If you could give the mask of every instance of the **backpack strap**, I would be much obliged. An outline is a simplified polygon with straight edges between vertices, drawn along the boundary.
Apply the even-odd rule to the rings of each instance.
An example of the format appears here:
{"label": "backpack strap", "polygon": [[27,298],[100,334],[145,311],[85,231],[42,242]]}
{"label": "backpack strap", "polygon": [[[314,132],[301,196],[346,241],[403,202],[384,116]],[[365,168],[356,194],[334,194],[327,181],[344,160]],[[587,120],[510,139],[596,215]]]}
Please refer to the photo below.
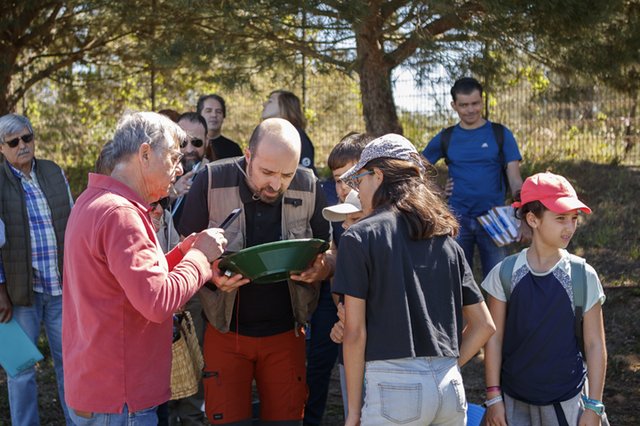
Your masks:
{"label": "backpack strap", "polygon": [[504,145],[504,138],[505,128],[502,124],[498,123],[491,122],[492,128],[494,135],[498,148],[498,154],[499,162],[502,166],[501,181],[501,186],[506,194],[509,188],[508,182],[507,169],[507,164],[505,158],[503,149]]}
{"label": "backpack strap", "polygon": [[[585,360],[586,356],[584,349],[583,322],[583,318],[587,300],[587,287],[586,264],[584,259],[570,253],[571,280],[573,292],[573,300],[575,321],[574,324],[574,330],[579,346]],[[513,271],[518,254],[516,253],[505,258],[500,265],[499,274],[500,280],[508,303],[511,293],[511,284]]]}
{"label": "backpack strap", "polygon": [[514,254],[509,256],[508,256],[501,262],[499,271],[499,275],[502,286],[506,297],[506,301],[508,302],[511,294],[512,280],[513,271],[518,254]]}
{"label": "backpack strap", "polygon": [[571,274],[571,278],[573,293],[573,299],[575,319],[575,334],[584,358],[585,355],[584,348],[583,325],[583,320],[587,299],[586,283],[587,279],[586,274],[586,264],[584,259],[572,254],[570,256]]}
{"label": "backpack strap", "polygon": [[503,124],[491,122],[493,132],[497,143],[499,155],[500,162],[506,169],[505,159],[503,150],[504,142],[504,128]]}
{"label": "backpack strap", "polygon": [[446,128],[441,131],[440,145],[441,149],[441,155],[444,159],[446,164],[449,165],[450,161],[448,155],[448,150],[452,134],[455,126],[451,126]]}

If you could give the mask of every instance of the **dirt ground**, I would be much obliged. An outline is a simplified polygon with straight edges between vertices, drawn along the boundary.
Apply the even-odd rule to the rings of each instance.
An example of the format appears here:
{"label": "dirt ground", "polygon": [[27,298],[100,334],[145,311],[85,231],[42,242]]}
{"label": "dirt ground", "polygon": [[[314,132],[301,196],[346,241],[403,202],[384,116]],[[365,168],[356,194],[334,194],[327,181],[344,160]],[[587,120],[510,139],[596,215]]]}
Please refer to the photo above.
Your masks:
{"label": "dirt ground", "polygon": [[[640,425],[640,330],[637,326],[640,322],[640,288],[613,288],[605,290],[607,301],[604,306],[605,323],[609,356],[607,376],[604,399],[611,424],[618,426]],[[39,364],[38,371],[40,413],[43,425],[57,426],[64,424],[58,402],[50,356]],[[484,384],[482,358],[481,353],[462,369],[468,401],[477,404],[482,403]],[[330,387],[328,403],[323,425],[332,426],[343,424],[343,413],[338,374],[335,368]],[[0,426],[10,425],[5,372],[0,371]]]}

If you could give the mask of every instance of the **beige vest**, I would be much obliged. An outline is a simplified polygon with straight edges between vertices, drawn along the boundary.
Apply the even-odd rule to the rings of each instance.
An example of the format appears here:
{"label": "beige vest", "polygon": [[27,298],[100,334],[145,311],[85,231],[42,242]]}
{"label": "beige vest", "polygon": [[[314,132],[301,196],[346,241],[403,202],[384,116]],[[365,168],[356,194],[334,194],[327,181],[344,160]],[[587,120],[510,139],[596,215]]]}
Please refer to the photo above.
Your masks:
{"label": "beige vest", "polygon": [[[217,227],[234,208],[243,208],[239,218],[230,225],[224,233],[228,241],[227,250],[232,252],[242,250],[246,245],[246,230],[245,213],[240,196],[239,185],[244,178],[245,160],[239,157],[208,163],[207,170],[209,178],[208,204],[209,218],[209,227]],[[315,201],[316,179],[311,170],[299,166],[289,187],[282,197],[282,215],[281,228],[284,239],[300,239],[313,237],[310,221],[315,209]],[[228,332],[232,316],[237,290],[228,293],[203,287],[199,292],[205,314],[212,325],[221,332]],[[289,290],[296,324],[305,324],[316,307],[319,294],[319,283],[309,284],[288,280]]]}

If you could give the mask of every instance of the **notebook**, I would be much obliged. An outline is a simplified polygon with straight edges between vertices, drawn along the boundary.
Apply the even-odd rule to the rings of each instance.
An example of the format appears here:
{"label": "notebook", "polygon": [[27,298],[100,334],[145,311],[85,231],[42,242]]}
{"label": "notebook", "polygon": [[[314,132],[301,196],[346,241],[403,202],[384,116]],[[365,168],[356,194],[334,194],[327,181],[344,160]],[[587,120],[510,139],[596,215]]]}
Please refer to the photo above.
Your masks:
{"label": "notebook", "polygon": [[518,235],[519,221],[516,219],[513,208],[509,206],[499,206],[491,209],[484,215],[477,217],[477,219],[492,239],[495,244],[500,247],[510,244],[518,239]]}
{"label": "notebook", "polygon": [[0,323],[0,343],[0,364],[11,377],[31,367],[44,358],[34,343],[29,338],[17,322],[12,318],[8,323]]}

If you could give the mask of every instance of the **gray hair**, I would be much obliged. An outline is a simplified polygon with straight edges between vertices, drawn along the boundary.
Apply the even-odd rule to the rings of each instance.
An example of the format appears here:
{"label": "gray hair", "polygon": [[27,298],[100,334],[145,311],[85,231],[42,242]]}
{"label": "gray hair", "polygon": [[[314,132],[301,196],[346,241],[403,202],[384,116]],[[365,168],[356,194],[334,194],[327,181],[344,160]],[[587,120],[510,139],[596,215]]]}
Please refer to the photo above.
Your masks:
{"label": "gray hair", "polygon": [[33,134],[33,129],[31,123],[27,117],[21,115],[15,114],[8,114],[0,117],[0,143],[4,143],[4,140],[7,135],[17,133],[22,131],[25,127]]}
{"label": "gray hair", "polygon": [[117,164],[137,152],[143,143],[148,143],[154,150],[167,149],[173,146],[178,147],[180,142],[187,137],[185,132],[175,123],[165,116],[152,112],[128,112],[123,115],[118,124],[112,140],[103,149],[105,157],[101,159],[107,167],[113,168]]}

